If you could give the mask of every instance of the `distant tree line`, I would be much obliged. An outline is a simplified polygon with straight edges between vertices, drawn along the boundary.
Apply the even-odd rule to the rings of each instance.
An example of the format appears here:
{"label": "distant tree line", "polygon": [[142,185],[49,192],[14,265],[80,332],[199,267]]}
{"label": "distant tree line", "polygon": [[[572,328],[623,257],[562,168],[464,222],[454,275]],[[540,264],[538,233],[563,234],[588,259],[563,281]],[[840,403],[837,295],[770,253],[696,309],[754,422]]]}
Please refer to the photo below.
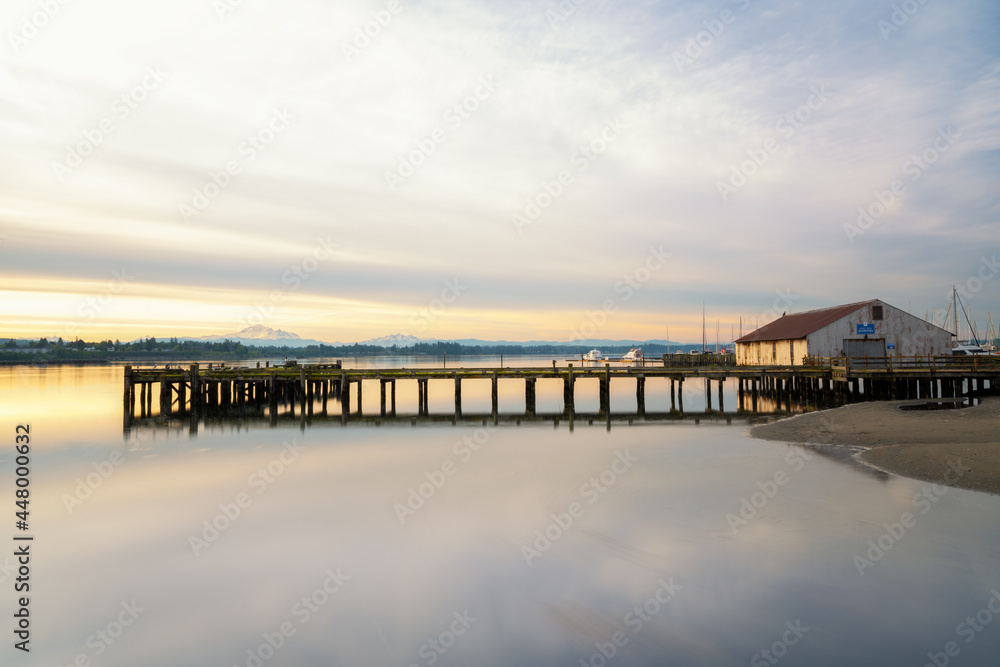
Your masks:
{"label": "distant tree line", "polygon": [[[336,346],[323,344],[300,347],[276,346],[248,346],[238,341],[225,340],[220,342],[181,340],[176,337],[158,340],[154,336],[126,343],[117,340],[106,340],[91,342],[80,340],[65,342],[61,337],[51,342],[46,338],[19,344],[11,339],[0,348],[0,360],[33,362],[50,361],[121,361],[171,358],[236,360],[257,357],[313,358],[319,357],[408,356],[420,356],[533,355],[555,355],[578,356],[590,350],[589,346],[573,344],[557,345],[465,345],[455,342],[420,342],[408,347],[358,344]],[[667,351],[666,345],[652,344],[643,347],[647,358],[660,356]],[[614,356],[628,352],[629,346],[602,347],[603,354]],[[671,351],[676,351],[677,346],[671,346]]]}

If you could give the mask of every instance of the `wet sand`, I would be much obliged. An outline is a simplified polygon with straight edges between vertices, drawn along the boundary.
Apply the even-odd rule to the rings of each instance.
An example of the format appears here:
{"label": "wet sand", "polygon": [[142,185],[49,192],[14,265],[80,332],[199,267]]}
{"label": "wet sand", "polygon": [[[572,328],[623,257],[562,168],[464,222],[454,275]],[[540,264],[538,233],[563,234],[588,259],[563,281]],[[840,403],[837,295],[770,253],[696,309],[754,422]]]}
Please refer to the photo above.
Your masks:
{"label": "wet sand", "polygon": [[752,437],[785,442],[802,443],[824,448],[842,449],[864,463],[902,476],[1000,495],[1000,398],[988,397],[973,407],[950,410],[908,411],[899,409],[901,405],[922,403],[922,401],[890,401],[853,404],[832,410],[810,413],[754,427],[749,431]]}

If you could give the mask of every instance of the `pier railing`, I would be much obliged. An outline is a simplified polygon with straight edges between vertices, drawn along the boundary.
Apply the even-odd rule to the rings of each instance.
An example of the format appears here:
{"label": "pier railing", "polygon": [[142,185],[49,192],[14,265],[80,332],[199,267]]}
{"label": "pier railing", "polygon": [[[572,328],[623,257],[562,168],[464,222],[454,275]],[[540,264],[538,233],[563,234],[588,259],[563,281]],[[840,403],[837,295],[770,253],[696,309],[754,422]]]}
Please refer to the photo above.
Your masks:
{"label": "pier railing", "polygon": [[808,367],[831,369],[835,375],[861,370],[870,370],[903,371],[907,370],[922,371],[969,371],[974,372],[1000,370],[1000,355],[977,355],[975,356],[875,356],[853,357],[828,357],[808,356],[803,359],[804,365]]}

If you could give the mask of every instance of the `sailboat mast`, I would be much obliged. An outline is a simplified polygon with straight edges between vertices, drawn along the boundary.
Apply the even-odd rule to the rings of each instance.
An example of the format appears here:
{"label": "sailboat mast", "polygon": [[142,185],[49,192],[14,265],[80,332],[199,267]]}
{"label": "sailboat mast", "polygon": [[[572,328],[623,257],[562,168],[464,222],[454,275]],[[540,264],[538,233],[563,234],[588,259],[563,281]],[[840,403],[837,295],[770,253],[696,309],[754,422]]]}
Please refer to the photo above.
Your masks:
{"label": "sailboat mast", "polygon": [[959,334],[959,319],[957,307],[957,292],[955,286],[953,286],[953,295],[952,304],[954,332],[956,336],[956,341],[958,340]]}
{"label": "sailboat mast", "polygon": [[703,330],[701,352],[704,353],[706,349],[707,345],[706,339],[705,308],[705,302],[703,299]]}

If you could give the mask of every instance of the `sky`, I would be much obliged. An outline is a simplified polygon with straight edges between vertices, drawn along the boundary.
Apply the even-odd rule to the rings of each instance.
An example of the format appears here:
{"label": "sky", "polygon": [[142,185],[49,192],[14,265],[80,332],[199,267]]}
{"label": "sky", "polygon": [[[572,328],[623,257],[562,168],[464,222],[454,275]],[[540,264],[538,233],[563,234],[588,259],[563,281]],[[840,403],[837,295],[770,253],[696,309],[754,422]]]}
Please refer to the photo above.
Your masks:
{"label": "sky", "polygon": [[941,321],[955,284],[980,329],[1000,314],[1000,178],[1000,4],[989,0],[823,3],[787,0],[698,2],[311,0],[181,0],[154,4],[120,0],[6,0],[0,17],[0,336],[100,339],[216,335],[258,324],[321,340],[353,342],[397,332],[438,339],[570,340],[584,338],[700,340],[703,303],[712,341],[717,323],[723,340],[787,313],[876,298]]}

